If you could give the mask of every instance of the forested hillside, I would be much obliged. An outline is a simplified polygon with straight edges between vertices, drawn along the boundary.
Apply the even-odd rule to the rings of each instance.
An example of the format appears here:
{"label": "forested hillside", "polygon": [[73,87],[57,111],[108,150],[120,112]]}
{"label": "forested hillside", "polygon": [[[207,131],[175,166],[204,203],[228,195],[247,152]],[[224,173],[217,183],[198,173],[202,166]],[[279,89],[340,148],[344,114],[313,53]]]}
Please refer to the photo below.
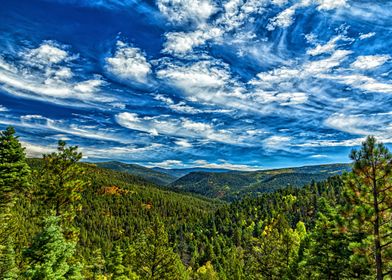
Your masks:
{"label": "forested hillside", "polygon": [[340,175],[345,171],[351,171],[350,164],[331,164],[327,165],[319,165],[269,170],[265,170],[250,172],[237,172],[233,171],[227,172],[192,172],[178,179],[169,185],[174,189],[203,195],[214,198],[218,198],[230,201],[244,197],[246,195],[256,195],[261,193],[270,192],[286,187],[300,187],[313,181],[317,182],[325,180],[330,177],[336,175]]}
{"label": "forested hillside", "polygon": [[[352,172],[333,176],[321,182],[310,183],[300,188],[296,186],[279,186],[279,179],[273,184],[277,186],[267,192],[250,193],[241,199],[228,203],[204,197],[177,193],[159,187],[140,177],[127,173],[100,168],[94,164],[80,163],[81,155],[77,147],[67,146],[65,142],[59,140],[57,152],[46,155],[41,159],[28,160],[12,127],[0,133],[0,279],[237,279],[392,279],[392,154],[371,136],[363,144],[361,150],[351,152]],[[227,183],[236,178],[226,177]],[[270,174],[272,179],[281,174]]]}
{"label": "forested hillside", "polygon": [[109,162],[100,162],[95,164],[100,167],[114,170],[128,173],[144,178],[149,181],[159,185],[165,185],[169,184],[179,178],[163,172],[156,171],[153,169],[134,164],[129,164],[113,161]]}

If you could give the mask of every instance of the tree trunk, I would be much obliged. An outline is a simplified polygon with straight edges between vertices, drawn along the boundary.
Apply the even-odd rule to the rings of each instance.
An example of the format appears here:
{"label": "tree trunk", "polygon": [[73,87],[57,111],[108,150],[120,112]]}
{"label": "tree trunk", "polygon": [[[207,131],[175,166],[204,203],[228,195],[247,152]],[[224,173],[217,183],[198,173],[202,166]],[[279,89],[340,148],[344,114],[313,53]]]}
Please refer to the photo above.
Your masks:
{"label": "tree trunk", "polygon": [[379,229],[379,208],[377,196],[378,196],[377,187],[376,177],[374,175],[373,180],[373,199],[375,214],[374,231],[373,229],[374,236],[375,258],[376,266],[377,280],[383,280],[382,264],[381,245]]}

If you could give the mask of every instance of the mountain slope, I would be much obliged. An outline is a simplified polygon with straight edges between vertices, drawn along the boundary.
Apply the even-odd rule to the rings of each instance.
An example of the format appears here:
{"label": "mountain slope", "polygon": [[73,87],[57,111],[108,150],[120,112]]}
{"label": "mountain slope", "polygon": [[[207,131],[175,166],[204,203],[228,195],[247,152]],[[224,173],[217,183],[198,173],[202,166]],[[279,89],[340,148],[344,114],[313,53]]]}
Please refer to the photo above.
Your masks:
{"label": "mountain slope", "polygon": [[227,200],[231,200],[245,195],[250,193],[254,194],[257,193],[270,192],[287,186],[300,187],[313,181],[322,181],[332,176],[337,175],[350,170],[349,164],[330,164],[328,165],[305,166],[303,167],[278,169],[249,172],[226,172],[222,173],[200,172],[193,172],[182,177],[170,184],[170,187],[183,191],[195,193],[214,198],[221,198]]}
{"label": "mountain slope", "polygon": [[173,169],[169,169],[157,167],[154,167],[153,170],[163,173],[165,173],[178,178],[182,177],[192,172],[203,172],[218,173],[229,172],[232,170],[226,169],[204,168],[200,167],[191,168]]}
{"label": "mountain slope", "polygon": [[134,175],[141,177],[153,183],[163,186],[167,185],[176,180],[178,177],[165,173],[135,164],[128,164],[120,162],[114,161],[108,161],[110,162],[105,162],[93,163],[99,167],[128,173]]}

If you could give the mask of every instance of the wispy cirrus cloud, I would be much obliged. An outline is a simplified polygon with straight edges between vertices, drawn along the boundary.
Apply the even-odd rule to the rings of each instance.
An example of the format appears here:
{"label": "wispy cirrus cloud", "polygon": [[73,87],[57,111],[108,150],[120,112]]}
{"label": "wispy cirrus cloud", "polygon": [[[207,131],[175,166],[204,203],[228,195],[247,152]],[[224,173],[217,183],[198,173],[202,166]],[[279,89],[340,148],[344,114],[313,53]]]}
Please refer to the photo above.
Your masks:
{"label": "wispy cirrus cloud", "polygon": [[0,65],[0,86],[2,90],[14,95],[32,99],[72,106],[75,103],[71,100],[81,100],[83,103],[76,106],[91,106],[91,103],[97,102],[99,103],[104,102],[107,104],[116,100],[115,99],[101,92],[100,89],[104,82],[98,75],[90,79],[73,79],[74,75],[72,69],[68,63],[78,57],[78,55],[72,54],[63,49],[65,47],[50,41],[46,41],[36,48],[22,50],[15,59],[19,62],[17,65],[2,58],[2,62]]}
{"label": "wispy cirrus cloud", "polygon": [[168,116],[162,116],[152,117],[146,116],[142,117],[134,113],[123,112],[116,116],[116,121],[122,126],[131,129],[145,132],[155,136],[162,135],[166,135],[178,137],[185,137],[189,138],[202,139],[231,144],[240,144],[238,140],[233,137],[228,131],[214,127],[212,124],[204,122],[200,122],[185,118],[179,119],[175,119]]}
{"label": "wispy cirrus cloud", "polygon": [[[295,1],[285,0],[214,0],[102,1],[42,1],[41,8],[48,12],[37,20],[34,5],[20,10],[20,4],[7,0],[0,28],[5,31],[0,42],[0,126],[15,125],[24,142],[38,146],[30,149],[37,153],[60,138],[82,146],[88,158],[96,160],[115,159],[146,164],[163,162],[167,166],[224,165],[239,169],[249,166],[287,166],[293,158],[298,163],[326,162],[345,159],[349,148],[359,144],[367,134],[373,134],[386,143],[391,143],[390,113],[392,65],[388,46],[391,40],[387,24],[392,6],[388,1],[306,0]],[[66,17],[71,12],[73,21]]]}

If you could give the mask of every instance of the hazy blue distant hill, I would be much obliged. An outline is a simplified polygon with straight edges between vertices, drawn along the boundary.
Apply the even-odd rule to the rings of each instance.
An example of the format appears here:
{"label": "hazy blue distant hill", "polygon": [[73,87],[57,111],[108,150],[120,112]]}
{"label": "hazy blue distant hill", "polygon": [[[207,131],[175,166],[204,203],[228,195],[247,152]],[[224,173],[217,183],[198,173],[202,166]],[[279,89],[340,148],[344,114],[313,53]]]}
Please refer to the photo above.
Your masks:
{"label": "hazy blue distant hill", "polygon": [[178,179],[169,185],[171,187],[183,191],[195,193],[215,198],[220,198],[230,200],[251,193],[255,193],[270,192],[287,186],[300,187],[313,181],[318,182],[326,179],[332,176],[341,174],[345,171],[349,171],[351,169],[349,164],[330,164],[326,165],[320,165],[268,170],[255,171],[249,172],[233,172],[233,171],[217,173],[218,172],[192,172]]}
{"label": "hazy blue distant hill", "polygon": [[197,167],[193,168],[173,169],[168,169],[157,167],[152,168],[152,169],[159,172],[168,174],[175,177],[179,178],[188,174],[192,172],[206,172],[217,173],[228,172],[232,172],[232,170],[226,169],[221,169],[205,168]]}
{"label": "hazy blue distant hill", "polygon": [[128,164],[120,162],[114,161],[110,161],[108,162],[104,162],[94,163],[99,167],[124,172],[134,175],[139,176],[147,180],[156,184],[164,186],[169,184],[177,179],[178,177],[170,175],[171,174],[161,172],[145,167],[135,164]]}

